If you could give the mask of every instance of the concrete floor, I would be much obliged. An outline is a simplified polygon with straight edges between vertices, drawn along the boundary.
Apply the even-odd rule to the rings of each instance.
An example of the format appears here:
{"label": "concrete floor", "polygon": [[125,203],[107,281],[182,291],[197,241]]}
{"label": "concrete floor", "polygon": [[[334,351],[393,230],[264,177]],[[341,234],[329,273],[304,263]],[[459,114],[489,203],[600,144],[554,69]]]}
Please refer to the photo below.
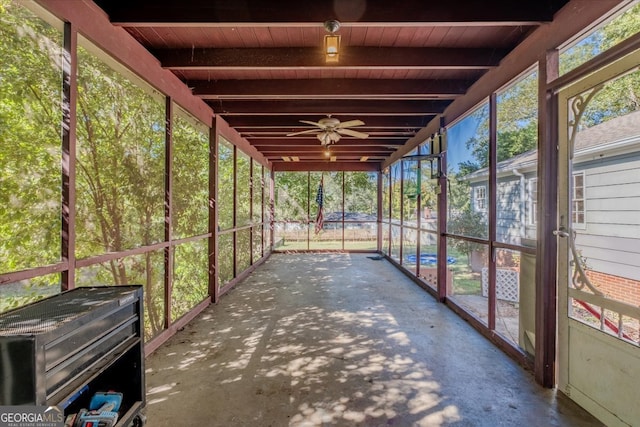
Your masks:
{"label": "concrete floor", "polygon": [[598,422],[565,397],[536,385],[531,375],[497,349],[446,307],[436,301],[386,261],[372,260],[365,254],[275,254],[246,280],[224,296],[218,305],[210,307],[147,359],[148,423],[149,427],[198,425],[205,426],[449,426],[600,426]]}

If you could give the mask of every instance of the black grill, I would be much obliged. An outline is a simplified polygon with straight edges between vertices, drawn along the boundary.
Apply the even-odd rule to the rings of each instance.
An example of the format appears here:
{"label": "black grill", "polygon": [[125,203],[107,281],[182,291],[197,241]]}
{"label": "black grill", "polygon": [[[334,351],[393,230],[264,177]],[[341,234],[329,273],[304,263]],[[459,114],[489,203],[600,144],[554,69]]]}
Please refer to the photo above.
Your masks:
{"label": "black grill", "polygon": [[31,304],[4,314],[0,319],[0,336],[39,334],[51,331],[65,324],[85,315],[97,307],[105,304],[111,300],[122,298],[133,292],[130,287],[114,287],[105,288],[79,288],[71,292],[65,292],[50,298],[48,304]]}

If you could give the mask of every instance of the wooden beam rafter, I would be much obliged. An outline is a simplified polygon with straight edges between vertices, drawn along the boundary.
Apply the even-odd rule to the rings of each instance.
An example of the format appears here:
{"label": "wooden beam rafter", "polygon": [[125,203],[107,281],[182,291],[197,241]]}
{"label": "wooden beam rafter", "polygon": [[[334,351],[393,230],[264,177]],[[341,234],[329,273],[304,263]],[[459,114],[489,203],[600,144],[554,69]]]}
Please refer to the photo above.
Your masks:
{"label": "wooden beam rafter", "polygon": [[[276,147],[280,146],[287,147],[299,147],[310,146],[315,147],[320,143],[317,138],[302,139],[293,137],[283,137],[266,140],[262,139],[257,140],[253,139],[248,139],[252,146],[253,146],[260,150],[266,147]],[[342,146],[377,147],[382,146],[396,149],[401,146],[406,142],[406,138],[402,140],[398,139],[394,140],[386,139],[372,140],[368,138],[366,139],[343,139],[338,142]]]}
{"label": "wooden beam rafter", "polygon": [[249,100],[236,101],[215,100],[209,100],[208,103],[215,113],[226,116],[241,115],[292,115],[327,114],[374,115],[399,116],[405,115],[412,116],[419,116],[441,114],[451,101],[447,100],[405,100],[401,101],[397,100],[386,101],[374,100]]}
{"label": "wooden beam rafter", "polygon": [[[425,127],[435,115],[421,116],[403,116],[391,117],[387,116],[349,115],[332,115],[342,121],[347,121],[356,119],[361,120],[366,124],[359,129],[413,129]],[[298,118],[286,116],[255,115],[253,116],[230,116],[226,119],[231,127],[232,127],[243,133],[246,129],[256,129],[260,128],[265,129],[287,129],[287,132],[308,126],[300,122]],[[325,117],[325,115],[316,115],[310,114],[305,120],[317,121]]]}
{"label": "wooden beam rafter", "polygon": [[364,8],[353,7],[351,2],[346,2],[347,7],[338,3],[321,1],[311,2],[301,2],[297,0],[281,0],[276,5],[260,0],[246,0],[240,3],[223,0],[188,0],[177,2],[170,0],[96,0],[109,14],[111,20],[115,25],[134,26],[213,26],[274,25],[283,24],[287,25],[318,26],[326,20],[335,17],[345,24],[356,25],[369,25],[373,24],[403,26],[409,23],[435,25],[454,25],[477,26],[498,25],[511,26],[536,25],[553,20],[553,11],[565,4],[568,0],[555,0],[520,2],[509,0],[458,0],[454,9],[448,2],[425,2],[421,0],[403,0],[400,4],[383,0],[369,0]]}
{"label": "wooden beam rafter", "polygon": [[347,98],[352,99],[450,99],[464,94],[473,82],[466,80],[435,80],[369,79],[328,79],[288,79],[240,80],[188,81],[187,85],[192,88],[193,94],[205,99],[325,99]]}
{"label": "wooden beam rafter", "polygon": [[[377,155],[389,155],[395,151],[393,148],[388,148],[384,146],[374,147],[367,146],[363,147],[355,146],[341,146],[339,142],[329,147],[332,152],[339,153],[357,153],[365,151]],[[259,151],[264,155],[276,154],[279,153],[284,154],[293,152],[300,153],[317,153],[325,150],[325,147],[321,146],[319,144],[315,146],[292,147],[287,145],[283,145],[279,147],[262,147]]]}
{"label": "wooden beam rafter", "polygon": [[341,49],[339,64],[327,65],[321,48],[294,47],[280,48],[206,48],[184,49],[160,49],[154,51],[155,56],[161,61],[162,67],[172,70],[201,70],[214,69],[218,70],[293,69],[335,69],[339,70],[350,69],[393,69],[397,68],[430,70],[435,69],[488,69],[496,67],[508,51],[504,49],[470,48],[392,47],[348,46]]}
{"label": "wooden beam rafter", "polygon": [[273,160],[272,163],[272,169],[274,172],[283,171],[299,171],[303,172],[310,171],[356,171],[375,172],[380,171],[380,162],[366,161],[368,162],[352,161],[331,162],[327,159],[323,161],[286,162],[281,159],[279,161]]}

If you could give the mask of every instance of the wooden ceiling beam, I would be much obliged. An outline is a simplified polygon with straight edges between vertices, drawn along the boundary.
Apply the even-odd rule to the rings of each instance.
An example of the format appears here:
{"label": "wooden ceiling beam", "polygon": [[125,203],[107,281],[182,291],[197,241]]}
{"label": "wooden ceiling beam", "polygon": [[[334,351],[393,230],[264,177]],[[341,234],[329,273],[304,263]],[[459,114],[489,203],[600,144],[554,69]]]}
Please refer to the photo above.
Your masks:
{"label": "wooden ceiling beam", "polygon": [[[275,136],[281,137],[284,134],[286,134],[306,130],[319,129],[311,126],[304,126],[298,126],[275,128],[243,128],[237,129],[240,134],[247,138],[269,138]],[[398,129],[386,128],[382,129],[378,128],[372,128],[365,126],[358,126],[351,129],[367,133],[371,137],[402,136],[406,137],[413,136],[421,128],[396,128]],[[306,138],[308,137],[315,138],[314,134],[299,135]],[[346,138],[352,138],[348,136],[343,136]]]}
{"label": "wooden ceiling beam", "polygon": [[277,48],[207,48],[183,49],[160,49],[152,52],[161,62],[162,67],[172,70],[221,70],[290,69],[294,70],[327,69],[341,70],[350,69],[391,69],[400,68],[417,70],[448,69],[489,69],[498,66],[501,59],[509,52],[504,49],[470,48],[392,47],[346,46],[340,50],[340,63],[327,65],[320,45],[316,48],[297,47]]}
{"label": "wooden ceiling beam", "polygon": [[340,161],[331,162],[327,160],[321,161],[315,161],[295,162],[291,161],[287,162],[281,160],[272,159],[272,169],[274,172],[287,171],[298,171],[302,172],[311,171],[353,171],[376,172],[380,171],[380,162]]}
{"label": "wooden ceiling beam", "polygon": [[437,99],[444,98],[448,99],[463,95],[473,82],[466,80],[413,80],[391,79],[344,79],[284,79],[244,80],[186,81],[187,85],[192,88],[193,94],[205,99],[317,99],[323,98],[334,99],[341,97],[352,99]]}
{"label": "wooden ceiling beam", "polygon": [[[368,131],[362,127],[357,127],[352,129],[368,133],[370,139],[393,138],[409,138],[417,133],[413,131],[400,130]],[[239,131],[242,136],[248,139],[265,139],[282,138],[283,135],[290,131],[259,131],[255,132]],[[302,139],[317,139],[317,135],[321,129],[317,128],[310,128],[305,129],[308,130],[318,130],[318,132],[301,135],[298,136]],[[343,134],[342,139],[361,139],[352,136],[344,135]],[[299,128],[294,130],[299,132]]]}
{"label": "wooden ceiling beam", "polygon": [[[410,129],[421,128],[425,126],[430,122],[434,115],[424,116],[400,116],[396,117],[380,116],[376,116],[332,115],[341,121],[346,121],[358,119],[363,121],[366,124],[360,129]],[[271,128],[280,129],[284,128],[292,132],[300,128],[304,128],[309,125],[300,123],[298,117],[280,116],[270,116],[256,115],[254,116],[230,116],[226,119],[231,126],[241,132],[248,128],[262,128],[267,129]],[[317,121],[325,117],[324,115],[311,115],[304,120]]]}
{"label": "wooden ceiling beam", "polygon": [[275,100],[271,101],[263,100],[254,101],[250,100],[234,101],[216,100],[207,101],[216,114],[227,116],[240,115],[288,115],[307,116],[311,114],[331,114],[372,115],[403,116],[401,115],[418,116],[440,114],[451,103],[447,100],[406,100],[402,101],[396,100],[385,101],[361,100]]}
{"label": "wooden ceiling beam", "polygon": [[[331,157],[318,156],[308,157],[293,156],[296,159],[291,158],[292,156],[282,156],[269,158],[270,163],[279,162],[290,162],[308,164],[306,163],[325,162],[329,161],[332,162],[351,162],[374,163],[379,163],[385,161],[386,157],[379,156],[375,157],[359,156],[360,155],[352,156],[334,156],[332,153]],[[288,157],[291,160],[283,160]],[[364,157],[368,157],[364,160],[360,160]]]}
{"label": "wooden ceiling beam", "polygon": [[[260,147],[259,151],[264,154],[275,154],[280,153],[285,156],[287,152],[308,153],[319,153],[324,151],[327,149],[319,144],[314,145],[316,146],[293,146],[288,145]],[[366,146],[342,146],[339,141],[338,143],[334,144],[329,147],[330,151],[338,153],[356,153],[364,151],[374,153],[378,155],[388,155],[393,153],[396,149],[381,145],[376,147]]]}
{"label": "wooden ceiling beam", "polygon": [[[278,146],[287,147],[302,147],[306,146],[317,147],[320,143],[317,138],[309,139],[303,139],[292,137],[283,137],[278,139],[259,139],[255,140],[250,138],[246,138],[251,144],[253,146],[260,150],[266,147]],[[396,148],[402,146],[406,141],[406,139],[402,140],[398,139],[392,140],[387,138],[383,139],[347,139],[343,138],[338,142],[342,146],[378,147],[383,146],[383,147]]]}
{"label": "wooden ceiling beam", "polygon": [[111,22],[117,25],[132,26],[211,26],[275,25],[279,24],[313,26],[321,26],[326,19],[338,19],[345,25],[369,25],[376,23],[383,25],[406,25],[410,23],[436,25],[463,25],[470,26],[503,25],[517,26],[537,24],[551,21],[555,10],[565,4],[568,0],[539,0],[515,2],[511,0],[457,0],[454,8],[449,2],[425,2],[421,0],[404,0],[399,3],[386,0],[369,0],[365,2],[333,2],[327,1],[301,2],[297,0],[282,0],[275,4],[261,0],[247,0],[240,2],[231,2],[227,0],[185,0],[177,2],[173,0],[95,0],[109,15]]}

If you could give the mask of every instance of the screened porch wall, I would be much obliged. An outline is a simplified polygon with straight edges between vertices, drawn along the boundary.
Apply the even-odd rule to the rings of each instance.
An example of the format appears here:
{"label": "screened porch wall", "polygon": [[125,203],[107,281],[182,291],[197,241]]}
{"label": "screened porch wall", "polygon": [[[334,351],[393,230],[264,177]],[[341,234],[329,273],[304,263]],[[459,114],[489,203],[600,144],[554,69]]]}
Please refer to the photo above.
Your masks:
{"label": "screened porch wall", "polygon": [[[378,174],[369,172],[275,172],[274,237],[274,251],[336,250],[363,251],[378,251]],[[320,205],[318,197],[321,185],[322,221],[318,216]]]}
{"label": "screened porch wall", "polygon": [[[0,101],[13,109],[2,108],[3,134],[0,155],[2,164],[0,225],[0,311],[10,310],[44,297],[81,286],[140,284],[144,285],[144,337],[149,352],[218,296],[222,286],[230,287],[244,273],[270,254],[270,171],[264,158],[241,145],[232,129],[212,123],[212,111],[169,72],[160,68],[153,57],[129,37],[119,32],[102,15],[94,16],[91,25],[74,15],[67,25],[33,3],[2,0],[3,17],[0,28],[3,38]],[[216,201],[216,173],[222,181],[230,178],[231,197]],[[226,138],[232,156],[219,159],[215,150],[218,138]],[[218,209],[224,215],[231,210],[232,223],[228,228],[214,226]],[[225,256],[230,252],[234,260],[227,278]],[[84,18],[94,12],[83,9]],[[105,42],[100,46],[91,39]]]}

